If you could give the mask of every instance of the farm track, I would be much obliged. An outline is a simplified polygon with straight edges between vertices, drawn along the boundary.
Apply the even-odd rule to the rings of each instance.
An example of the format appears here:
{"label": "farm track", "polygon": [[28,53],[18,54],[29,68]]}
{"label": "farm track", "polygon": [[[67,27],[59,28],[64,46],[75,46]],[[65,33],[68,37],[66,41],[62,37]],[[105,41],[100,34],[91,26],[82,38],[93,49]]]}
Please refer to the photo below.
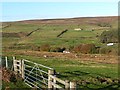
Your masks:
{"label": "farm track", "polygon": [[[46,58],[51,58],[66,59],[71,60],[71,59],[83,61],[87,61],[94,62],[102,63],[105,64],[103,63],[108,64],[117,64],[118,62],[118,56],[114,55],[110,55],[98,54],[79,54],[71,53],[67,54],[63,53],[49,52],[43,52],[35,51],[31,51],[25,50],[27,51],[23,50],[13,50],[15,51],[9,50],[16,53],[16,55],[23,55],[34,56]],[[45,56],[47,57],[44,57]]]}

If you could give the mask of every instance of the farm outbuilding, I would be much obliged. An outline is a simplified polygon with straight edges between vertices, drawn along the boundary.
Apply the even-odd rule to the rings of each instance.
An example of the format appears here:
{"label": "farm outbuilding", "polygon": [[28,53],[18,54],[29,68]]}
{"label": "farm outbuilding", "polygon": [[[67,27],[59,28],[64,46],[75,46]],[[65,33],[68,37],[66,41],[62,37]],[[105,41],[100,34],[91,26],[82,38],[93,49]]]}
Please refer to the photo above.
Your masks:
{"label": "farm outbuilding", "polygon": [[79,31],[83,30],[80,28],[75,28],[74,30]]}
{"label": "farm outbuilding", "polygon": [[115,44],[113,43],[108,43],[107,46],[113,46]]}

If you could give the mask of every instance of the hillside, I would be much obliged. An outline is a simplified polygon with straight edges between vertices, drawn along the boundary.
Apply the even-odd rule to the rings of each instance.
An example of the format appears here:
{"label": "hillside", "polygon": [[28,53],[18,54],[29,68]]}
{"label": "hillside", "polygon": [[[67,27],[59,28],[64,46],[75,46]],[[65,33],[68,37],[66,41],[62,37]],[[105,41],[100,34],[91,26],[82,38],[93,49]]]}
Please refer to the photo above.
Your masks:
{"label": "hillside", "polygon": [[[82,18],[76,17],[78,18],[56,19],[32,20],[19,21],[15,22],[4,22],[2,25],[2,30],[0,33],[2,33],[2,55],[4,56],[8,56],[9,60],[10,60],[11,56],[16,56],[17,59],[24,59],[28,60],[48,66],[53,68],[58,72],[57,77],[59,77],[64,80],[76,81],[79,88],[84,89],[109,89],[119,89],[118,84],[120,81],[118,77],[118,58],[116,55],[118,52],[118,37],[117,33],[118,18],[115,16],[111,17],[86,17]],[[109,46],[106,45],[109,43],[113,43],[113,45]],[[63,53],[64,50],[70,52],[68,53]]]}
{"label": "hillside", "polygon": [[[35,20],[29,20],[14,22],[4,22],[2,26],[3,44],[3,49],[5,48],[28,49],[33,50],[37,50],[39,51],[41,46],[47,45],[47,47],[54,48],[63,48],[70,49],[70,48],[80,44],[94,44],[97,46],[101,46],[107,45],[100,42],[100,36],[103,31],[109,31],[115,29],[117,29],[117,17],[113,16],[115,17],[89,17],[77,18],[59,19],[53,19]],[[67,32],[65,32],[63,31],[67,30]]]}

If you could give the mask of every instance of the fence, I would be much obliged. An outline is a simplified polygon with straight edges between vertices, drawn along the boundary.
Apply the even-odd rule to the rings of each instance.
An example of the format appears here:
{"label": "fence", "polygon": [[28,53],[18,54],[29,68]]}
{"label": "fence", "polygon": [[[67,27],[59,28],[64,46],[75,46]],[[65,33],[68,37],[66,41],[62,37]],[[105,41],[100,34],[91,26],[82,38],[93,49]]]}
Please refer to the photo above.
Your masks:
{"label": "fence", "polygon": [[6,67],[8,69],[13,70],[13,57],[10,57],[0,56],[1,58],[1,62],[0,60],[1,66],[2,67]]}
{"label": "fence", "polygon": [[[76,87],[76,83],[75,82],[71,82],[69,83],[69,81],[68,80],[65,80],[65,81],[58,78],[56,76],[54,76],[54,71],[50,70],[48,71],[48,74],[49,76],[48,76],[48,80],[49,82],[48,82],[48,88],[54,88],[54,90],[59,88],[59,89],[63,89],[63,87],[62,86],[63,85],[65,89],[67,90],[67,89],[75,90]],[[61,86],[59,84],[63,84]],[[58,84],[58,83],[60,83]]]}
{"label": "fence", "polygon": [[[20,74],[24,80],[25,83],[29,86],[33,88],[37,88],[41,90],[45,89],[47,88],[51,90],[52,89],[56,90],[60,89],[65,90],[63,89],[68,90],[68,89],[71,90],[75,90],[76,88],[76,83],[74,82],[70,82],[67,80],[63,81],[65,80],[62,80],[55,75],[55,70],[52,68],[45,66],[41,64],[36,63],[28,60],[23,59],[21,60],[15,59],[15,57],[13,57],[13,66],[12,64],[11,70],[14,70],[14,72]],[[8,58],[7,57],[3,58],[5,59],[5,65],[4,65],[7,69],[9,65],[8,61]]]}

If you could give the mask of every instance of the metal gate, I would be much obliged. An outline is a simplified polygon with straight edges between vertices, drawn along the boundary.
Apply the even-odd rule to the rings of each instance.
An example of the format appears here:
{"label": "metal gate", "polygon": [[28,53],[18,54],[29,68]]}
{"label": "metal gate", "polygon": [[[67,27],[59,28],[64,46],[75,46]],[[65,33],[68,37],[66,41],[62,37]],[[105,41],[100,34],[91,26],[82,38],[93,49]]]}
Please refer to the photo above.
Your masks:
{"label": "metal gate", "polygon": [[59,79],[61,78],[57,78],[55,74],[55,70],[52,68],[45,66],[41,64],[40,64],[27,60],[24,59],[20,60],[13,58],[13,68],[15,72],[21,74],[22,78],[23,78],[25,83],[32,88],[36,88],[40,90],[48,89],[53,90],[54,88],[54,90],[58,89],[56,90],[60,89],[65,90],[67,89],[74,90],[76,89],[76,83],[74,82],[69,82],[68,80],[64,80],[66,81]]}
{"label": "metal gate", "polygon": [[48,70],[54,70],[52,68],[45,66],[41,64],[35,63],[34,62],[23,59],[24,60],[14,60],[14,71],[22,75],[22,79],[23,78],[25,83],[31,87],[34,88],[32,87],[36,88],[41,89],[41,90],[45,88],[48,88]]}
{"label": "metal gate", "polygon": [[26,60],[24,60],[24,72],[25,70],[24,75],[24,83],[25,81],[28,85],[29,83],[29,86],[38,88],[43,89],[44,88],[48,88],[48,70],[54,70],[52,68],[39,64]]}

